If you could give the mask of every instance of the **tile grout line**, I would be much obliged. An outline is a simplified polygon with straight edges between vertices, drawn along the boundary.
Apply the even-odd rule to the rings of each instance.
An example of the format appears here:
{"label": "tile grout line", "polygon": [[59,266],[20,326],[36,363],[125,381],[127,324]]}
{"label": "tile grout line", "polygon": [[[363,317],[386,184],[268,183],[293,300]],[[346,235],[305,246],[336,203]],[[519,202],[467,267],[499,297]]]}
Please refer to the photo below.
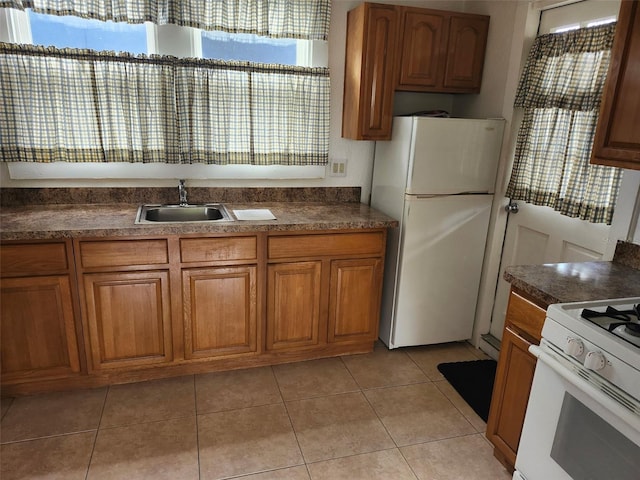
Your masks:
{"label": "tile grout line", "polygon": [[415,471],[413,467],[406,457],[401,448],[413,447],[421,445],[434,444],[440,442],[459,438],[470,437],[479,435],[483,438],[483,435],[477,432],[474,433],[466,434],[438,439],[424,442],[419,442],[414,444],[406,445],[402,447],[398,447],[399,452],[405,461],[416,478],[416,479],[420,479],[419,475]]}
{"label": "tile grout line", "polygon": [[5,401],[9,400],[9,405],[6,409],[4,413],[0,418],[0,420],[1,422],[4,418],[6,416],[13,405],[15,398],[13,397],[6,397]]}
{"label": "tile grout line", "polygon": [[274,371],[273,366],[269,366],[269,368],[278,388],[279,393],[282,400],[282,404],[289,420],[290,426],[296,440],[297,445],[304,465],[307,471],[309,478],[311,478],[306,459],[302,450],[298,436],[292,421],[290,413],[287,406],[287,402],[285,400],[277,377]]}
{"label": "tile grout line", "polygon": [[201,471],[200,456],[199,433],[198,409],[197,400],[197,387],[196,376],[194,373],[193,377],[194,399],[195,418],[196,430],[196,445],[197,457],[198,475],[198,479],[201,479],[202,475]]}
{"label": "tile grout line", "polygon": [[416,480],[420,478],[417,473],[414,469],[413,467],[406,457],[404,453],[400,447],[398,447],[398,450],[403,459],[406,463],[409,468],[416,479]]}
{"label": "tile grout line", "polygon": [[47,435],[22,439],[5,442],[1,442],[0,445],[12,445],[16,444],[25,443],[55,438],[75,435],[97,431],[97,429],[87,429],[85,430],[80,430],[71,432],[67,432],[49,435]]}
{"label": "tile grout line", "polygon": [[108,397],[109,392],[112,386],[108,386],[105,395],[100,415],[100,417],[95,433],[94,440],[86,471],[85,480],[87,480],[89,476],[90,467],[92,462],[96,447],[97,443],[97,438],[100,431],[100,425],[101,425]]}
{"label": "tile grout line", "polygon": [[[456,405],[453,402],[438,386],[439,383],[446,383],[450,385],[455,391],[455,389],[448,380],[445,379],[437,382],[433,382],[435,387],[442,393],[463,417],[474,429],[478,433],[485,433],[483,432],[479,432],[476,427],[462,410]],[[469,404],[461,397],[464,402],[471,408]],[[473,413],[481,419],[472,409]],[[485,423],[485,429],[486,427],[486,421]]]}
{"label": "tile grout line", "polygon": [[[418,478],[411,466],[404,457],[398,446],[396,441],[392,435],[374,407],[371,403],[364,390],[361,386],[360,393],[364,398],[367,403],[382,426],[384,430],[387,434],[393,443],[395,447],[391,449],[387,449],[379,450],[377,451],[391,450],[395,449],[398,450],[416,478]],[[340,357],[343,363],[358,385],[360,386],[355,378],[342,358]],[[428,377],[425,373],[425,376],[428,380]],[[384,388],[383,386],[378,388]],[[373,451],[368,453],[374,453]]]}
{"label": "tile grout line", "polygon": [[[458,407],[440,390],[436,384],[438,382],[448,382],[444,377],[439,380],[432,380],[427,374],[407,352],[403,352],[416,366],[424,375],[428,380],[425,382],[411,383],[399,385],[387,385],[364,390],[363,388],[361,392],[383,426],[385,430],[402,455],[416,477],[417,477],[411,466],[402,453],[401,448],[404,447],[454,438],[462,437],[470,435],[474,435],[481,434]],[[399,446],[391,434],[366,395],[366,391],[377,390],[381,390],[399,387],[404,387],[422,384],[431,384],[451,405],[471,427],[475,431],[470,434],[457,435],[414,444]]]}
{"label": "tile grout line", "polygon": [[[193,415],[182,415],[173,417],[159,419],[149,420],[138,422],[127,423],[115,425],[105,426],[100,428],[101,431],[123,428],[134,426],[144,425],[163,422],[188,418],[197,417],[197,413]],[[218,413],[216,412],[210,412],[213,413]]]}
{"label": "tile grout line", "polygon": [[[340,360],[344,368],[345,368],[349,375],[357,386],[360,392],[361,390],[361,393],[363,389],[362,387],[353,374],[344,360],[344,355],[342,355],[338,357]],[[372,353],[374,352],[369,352]],[[366,355],[368,354],[363,354]]]}
{"label": "tile grout line", "polygon": [[425,371],[415,360],[410,354],[408,351],[404,351],[406,352],[403,352],[410,360],[423,374],[430,382],[434,382],[433,381]]}
{"label": "tile grout line", "polygon": [[[364,390],[360,385],[355,378],[352,372],[351,372],[341,356],[340,358],[342,361],[345,367],[356,383],[360,388],[360,394],[364,399],[371,409],[375,416],[378,420],[386,433],[393,443],[395,448],[376,450],[369,452],[358,454],[350,455],[350,457],[367,454],[379,452],[381,451],[398,450],[401,455],[402,454],[398,446],[396,441],[391,434],[385,424],[382,420],[367,396]],[[411,470],[415,475],[411,467],[405,459],[405,461]],[[348,458],[346,457],[337,457],[340,458]],[[378,388],[384,388],[383,386]],[[374,390],[372,389],[366,389],[369,390]]]}

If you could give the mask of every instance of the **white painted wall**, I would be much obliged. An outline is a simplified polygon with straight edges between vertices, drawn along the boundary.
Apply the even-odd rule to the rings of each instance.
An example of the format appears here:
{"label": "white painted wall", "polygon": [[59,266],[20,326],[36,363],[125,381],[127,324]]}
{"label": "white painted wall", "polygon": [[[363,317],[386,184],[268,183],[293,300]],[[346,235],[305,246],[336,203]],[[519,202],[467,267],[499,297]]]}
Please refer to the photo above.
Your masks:
{"label": "white painted wall", "polygon": [[[457,116],[468,117],[504,117],[507,121],[503,148],[496,186],[496,199],[492,214],[473,342],[478,345],[480,334],[489,330],[495,285],[498,275],[501,248],[506,219],[503,208],[507,201],[504,197],[512,160],[517,125],[512,106],[521,69],[536,32],[540,10],[554,1],[537,2],[505,0],[419,0],[390,0],[378,2],[491,15],[491,20],[481,93],[477,95],[443,95],[402,93],[396,95],[395,113],[399,114],[422,109],[442,108]],[[374,142],[348,140],[341,138],[341,125],[347,12],[359,4],[361,0],[333,0],[331,28],[329,38],[329,66],[331,70],[331,110],[330,159],[348,159],[346,177],[328,177],[321,179],[295,180],[193,180],[188,183],[194,186],[265,186],[360,186],[362,190],[362,201],[368,203],[373,166]],[[106,186],[172,186],[174,180],[27,180],[17,181],[9,178],[6,164],[0,163],[0,187]],[[635,223],[629,225],[629,238],[640,244],[640,224],[637,220],[640,204],[636,209]],[[631,198],[623,208],[634,208]]]}
{"label": "white painted wall", "polygon": [[[334,177],[328,176],[324,178],[285,180],[247,179],[230,180],[226,179],[204,180],[188,179],[188,184],[192,186],[266,187],[285,186],[304,186],[317,187],[340,186],[360,186],[362,190],[362,201],[368,203],[373,165],[374,142],[348,140],[341,138],[341,125],[347,12],[361,3],[361,0],[333,0],[331,26],[329,37],[329,66],[331,73],[331,121],[329,159],[348,159],[346,177]],[[175,184],[175,180],[149,179],[39,179],[19,180],[10,178],[7,163],[0,163],[0,187],[42,187],[171,186]],[[412,111],[439,108],[451,111],[454,115],[457,107],[464,108],[465,100],[456,100],[454,95],[414,94],[404,92],[396,94],[395,114],[408,113]],[[468,2],[461,0],[426,0],[414,1],[391,0],[378,3],[400,4],[447,10],[464,11]],[[494,114],[493,106],[502,87],[498,85],[487,90],[487,99],[477,104],[470,112],[485,116]],[[511,20],[505,15],[501,15],[501,20],[491,23],[491,30],[512,29]],[[488,59],[501,56],[500,48],[495,54],[488,55]],[[468,101],[478,102],[472,95],[465,95]],[[505,75],[490,76],[490,83],[494,79]],[[495,71],[493,66],[484,69]],[[507,4],[511,2],[495,2]]]}

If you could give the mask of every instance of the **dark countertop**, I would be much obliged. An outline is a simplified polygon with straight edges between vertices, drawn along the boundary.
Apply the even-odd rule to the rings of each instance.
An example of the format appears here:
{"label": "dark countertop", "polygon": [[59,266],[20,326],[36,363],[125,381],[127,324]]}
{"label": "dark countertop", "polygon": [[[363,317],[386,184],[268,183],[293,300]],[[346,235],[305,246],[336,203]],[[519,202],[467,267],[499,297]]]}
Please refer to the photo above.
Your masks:
{"label": "dark countertop", "polygon": [[138,225],[134,223],[139,204],[116,203],[110,204],[62,204],[3,206],[0,214],[1,240],[22,240],[76,237],[155,235],[204,233],[217,233],[263,231],[294,231],[331,230],[396,227],[399,223],[390,217],[363,204],[354,202],[280,202],[267,201],[244,203],[225,202],[226,208],[233,217],[233,209],[269,208],[277,220],[263,221],[241,221],[210,223],[171,223]]}
{"label": "dark countertop", "polygon": [[618,261],[614,255],[614,262],[605,261],[513,266],[507,267],[503,277],[515,287],[545,305],[559,303],[640,296],[640,270]]}

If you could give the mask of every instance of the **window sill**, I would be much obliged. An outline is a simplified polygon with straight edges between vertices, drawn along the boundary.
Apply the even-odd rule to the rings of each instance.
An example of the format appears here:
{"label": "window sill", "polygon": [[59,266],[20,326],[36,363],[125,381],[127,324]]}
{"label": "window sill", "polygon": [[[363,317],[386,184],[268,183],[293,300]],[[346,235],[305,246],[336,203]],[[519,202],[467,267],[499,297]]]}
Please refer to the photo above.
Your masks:
{"label": "window sill", "polygon": [[72,163],[62,162],[48,163],[12,162],[7,164],[10,178],[16,180],[43,179],[174,179],[178,178],[199,179],[311,179],[325,178],[327,168],[323,166],[287,166],[217,165],[195,164],[183,165],[161,164],[97,163]]}

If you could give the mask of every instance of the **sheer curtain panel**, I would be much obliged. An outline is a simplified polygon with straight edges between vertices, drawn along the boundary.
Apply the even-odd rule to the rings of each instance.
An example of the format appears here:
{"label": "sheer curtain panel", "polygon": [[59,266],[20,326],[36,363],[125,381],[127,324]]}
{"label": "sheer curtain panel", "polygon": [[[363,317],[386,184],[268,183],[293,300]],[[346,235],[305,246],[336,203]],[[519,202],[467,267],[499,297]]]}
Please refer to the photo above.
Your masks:
{"label": "sheer curtain panel", "polygon": [[135,56],[110,52],[8,44],[0,44],[0,158],[5,161],[38,162],[140,162],[281,165],[326,165],[328,161],[329,125],[329,69],[180,58],[166,56]]}
{"label": "sheer curtain panel", "polygon": [[515,106],[524,109],[523,121],[518,133],[514,164],[506,196],[512,199],[554,208],[562,214],[596,223],[611,223],[621,177],[620,169],[589,164],[600,103],[609,63],[615,28],[615,23],[537,37],[531,50],[517,90]]}

